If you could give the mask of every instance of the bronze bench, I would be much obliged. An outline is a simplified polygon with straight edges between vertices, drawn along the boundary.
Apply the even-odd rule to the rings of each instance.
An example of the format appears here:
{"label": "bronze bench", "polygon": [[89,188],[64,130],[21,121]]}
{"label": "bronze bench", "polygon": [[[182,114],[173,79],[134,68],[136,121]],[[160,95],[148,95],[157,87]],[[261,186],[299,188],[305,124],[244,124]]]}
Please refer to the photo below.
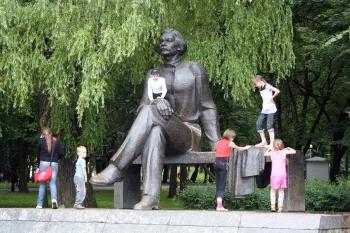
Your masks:
{"label": "bronze bench", "polygon": [[[298,150],[296,155],[287,155],[289,162],[287,169],[288,177],[288,187],[285,191],[285,211],[305,211],[305,202],[304,179],[304,154]],[[133,208],[134,205],[140,201],[141,193],[141,159],[139,156],[128,169],[125,173],[125,178],[123,182],[115,183],[114,186],[114,207],[117,208],[128,209]],[[213,164],[215,160],[215,152],[191,152],[186,154],[176,155],[166,155],[164,161],[164,165],[177,166],[204,165]],[[271,162],[270,157],[266,157],[264,162]],[[177,172],[177,169],[172,169],[172,173],[171,177],[174,177],[174,171]],[[170,180],[170,189],[171,187],[171,183],[175,180]]]}

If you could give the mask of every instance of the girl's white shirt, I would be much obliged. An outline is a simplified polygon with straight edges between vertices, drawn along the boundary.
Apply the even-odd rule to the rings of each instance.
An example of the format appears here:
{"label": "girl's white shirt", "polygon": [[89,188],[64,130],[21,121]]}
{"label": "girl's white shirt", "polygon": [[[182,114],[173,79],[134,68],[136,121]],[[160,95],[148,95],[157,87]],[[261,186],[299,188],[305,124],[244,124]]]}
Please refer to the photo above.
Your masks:
{"label": "girl's white shirt", "polygon": [[167,92],[166,84],[165,83],[165,79],[161,77],[160,77],[156,80],[152,79],[154,78],[149,78],[148,81],[148,95],[151,102],[153,99],[153,93],[157,94],[162,93],[161,98],[164,98]]}
{"label": "girl's white shirt", "polygon": [[262,90],[260,90],[260,94],[263,100],[262,109],[261,113],[266,114],[271,114],[277,112],[277,108],[274,102],[271,102],[272,96],[273,96],[272,89],[273,88],[270,84],[266,83],[265,88]]}

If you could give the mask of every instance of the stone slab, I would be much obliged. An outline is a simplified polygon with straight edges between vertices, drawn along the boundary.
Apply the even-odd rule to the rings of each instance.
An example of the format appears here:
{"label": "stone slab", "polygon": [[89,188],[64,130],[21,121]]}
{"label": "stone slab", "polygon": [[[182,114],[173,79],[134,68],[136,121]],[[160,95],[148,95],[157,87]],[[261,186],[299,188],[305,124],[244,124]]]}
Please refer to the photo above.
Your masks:
{"label": "stone slab", "polygon": [[132,209],[136,203],[140,202],[140,189],[141,183],[140,179],[141,173],[141,169],[139,165],[133,165],[129,167],[129,169],[124,173],[125,177],[123,182],[118,182],[114,183],[114,208],[123,209]]}
{"label": "stone slab", "polygon": [[285,189],[284,210],[290,212],[296,212],[305,211],[305,190],[304,183],[305,185],[304,170],[304,156],[302,152],[298,150],[296,154],[287,155],[289,165],[287,167],[287,189]]}
{"label": "stone slab", "polygon": [[99,232],[103,233],[116,232],[165,233],[209,232],[258,233],[273,233],[277,232],[294,233],[325,233],[350,232],[350,215],[344,214],[340,214],[328,215],[324,214],[290,213],[250,212],[233,211],[225,212],[193,210],[168,210],[146,211],[111,209],[87,209],[83,210],[65,209],[51,210],[53,209],[19,209],[4,208],[0,210],[0,233],[15,233],[24,232],[28,233],[37,232],[51,232],[60,233],[77,232]]}
{"label": "stone slab", "polygon": [[[276,228],[300,230],[305,230],[320,229],[320,224],[322,216],[314,214],[302,214],[304,215],[294,213],[290,214],[291,213],[283,213],[283,217],[281,214],[272,214],[250,213],[246,213],[242,215],[241,222],[241,226],[244,228],[265,228],[272,229]],[[332,225],[328,226],[332,229],[335,227]],[[254,219],[254,221],[251,220]],[[331,217],[333,216],[328,216]]]}
{"label": "stone slab", "polygon": [[[215,159],[215,152],[191,152],[187,153],[178,155],[167,154],[164,159],[164,164],[169,165],[180,165],[178,164],[185,165],[195,165],[210,164],[214,163]],[[140,156],[134,160],[133,164],[136,165],[141,165],[141,156]]]}

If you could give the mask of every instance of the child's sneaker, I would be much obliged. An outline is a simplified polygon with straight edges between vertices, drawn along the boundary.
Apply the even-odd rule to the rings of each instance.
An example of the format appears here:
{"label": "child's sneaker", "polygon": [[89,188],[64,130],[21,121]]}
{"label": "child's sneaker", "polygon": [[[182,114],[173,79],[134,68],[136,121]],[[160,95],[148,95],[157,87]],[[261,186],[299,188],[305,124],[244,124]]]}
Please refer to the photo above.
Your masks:
{"label": "child's sneaker", "polygon": [[37,209],[42,209],[42,206],[37,205],[36,208]]}
{"label": "child's sneaker", "polygon": [[76,205],[75,204],[73,208],[76,209],[80,209],[81,210],[86,208],[80,204]]}
{"label": "child's sneaker", "polygon": [[223,212],[227,212],[228,210],[223,207],[218,207],[217,206],[216,211]]}
{"label": "child's sneaker", "polygon": [[275,205],[271,205],[271,212],[276,212],[276,208]]}
{"label": "child's sneaker", "polygon": [[57,209],[58,208],[57,201],[58,200],[54,199],[52,201],[52,209]]}

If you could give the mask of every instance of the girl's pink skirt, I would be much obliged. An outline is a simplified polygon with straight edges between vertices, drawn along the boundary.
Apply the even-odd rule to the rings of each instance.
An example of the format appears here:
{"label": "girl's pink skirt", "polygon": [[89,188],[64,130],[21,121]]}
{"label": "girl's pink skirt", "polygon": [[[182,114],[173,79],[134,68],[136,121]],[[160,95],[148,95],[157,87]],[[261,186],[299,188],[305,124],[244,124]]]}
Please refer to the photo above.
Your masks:
{"label": "girl's pink skirt", "polygon": [[284,189],[287,188],[287,183],[285,174],[284,176],[278,175],[274,175],[272,176],[271,174],[270,181],[270,185],[272,189],[276,190],[282,188]]}

